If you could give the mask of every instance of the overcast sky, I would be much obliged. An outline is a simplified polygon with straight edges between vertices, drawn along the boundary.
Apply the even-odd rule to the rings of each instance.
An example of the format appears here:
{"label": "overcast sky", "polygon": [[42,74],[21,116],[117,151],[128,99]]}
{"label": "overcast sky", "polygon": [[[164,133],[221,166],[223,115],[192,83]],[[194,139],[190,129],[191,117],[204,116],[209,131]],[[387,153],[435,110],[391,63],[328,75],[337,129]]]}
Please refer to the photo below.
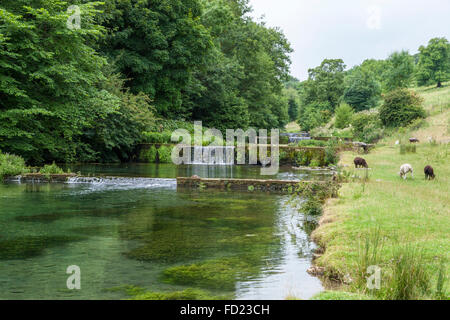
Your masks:
{"label": "overcast sky", "polygon": [[446,37],[450,42],[450,0],[249,0],[254,10],[252,16],[259,19],[263,14],[268,25],[280,27],[289,40],[293,48],[291,74],[302,80],[307,79],[307,70],[319,65],[324,58],[342,58],[348,67],[359,64],[367,58],[385,59],[393,51],[405,49],[416,54],[420,45],[425,44],[433,37]]}

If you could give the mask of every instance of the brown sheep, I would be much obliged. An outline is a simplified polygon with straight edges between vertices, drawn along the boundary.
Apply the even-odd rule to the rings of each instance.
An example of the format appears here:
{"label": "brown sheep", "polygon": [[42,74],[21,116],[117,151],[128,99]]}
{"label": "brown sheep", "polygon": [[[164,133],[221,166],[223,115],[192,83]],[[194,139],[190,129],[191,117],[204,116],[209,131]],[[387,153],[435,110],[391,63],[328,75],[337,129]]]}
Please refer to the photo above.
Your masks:
{"label": "brown sheep", "polygon": [[435,179],[434,169],[430,166],[429,165],[424,168],[425,178],[427,180],[431,180]]}
{"label": "brown sheep", "polygon": [[365,159],[357,157],[357,158],[354,159],[355,168],[361,167],[368,168],[368,165]]}
{"label": "brown sheep", "polygon": [[420,142],[419,139],[415,138],[411,138],[409,139],[410,143],[419,143]]}

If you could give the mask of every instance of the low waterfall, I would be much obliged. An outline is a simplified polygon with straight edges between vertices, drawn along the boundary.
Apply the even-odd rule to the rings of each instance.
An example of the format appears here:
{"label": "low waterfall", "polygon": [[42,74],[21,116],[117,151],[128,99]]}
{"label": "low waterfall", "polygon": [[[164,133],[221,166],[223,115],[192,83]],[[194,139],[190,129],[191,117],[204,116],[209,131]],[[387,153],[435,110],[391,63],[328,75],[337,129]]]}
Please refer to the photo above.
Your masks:
{"label": "low waterfall", "polygon": [[80,184],[87,185],[90,189],[107,190],[119,190],[142,189],[163,188],[167,188],[172,189],[176,188],[176,179],[145,178],[119,177],[74,177],[68,179],[67,184]]}

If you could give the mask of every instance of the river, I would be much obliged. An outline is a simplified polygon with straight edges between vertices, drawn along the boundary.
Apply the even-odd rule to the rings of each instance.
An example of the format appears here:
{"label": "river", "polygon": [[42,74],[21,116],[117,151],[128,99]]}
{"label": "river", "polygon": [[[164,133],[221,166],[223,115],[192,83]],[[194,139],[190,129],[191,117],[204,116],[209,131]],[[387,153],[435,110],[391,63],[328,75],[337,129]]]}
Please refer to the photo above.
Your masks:
{"label": "river", "polygon": [[[259,167],[243,166],[181,166],[148,164],[67,166],[71,171],[97,177],[89,179],[75,179],[63,184],[38,184],[0,183],[0,299],[125,299],[130,297],[123,288],[134,286],[148,292],[171,292],[189,289],[202,290],[212,296],[236,299],[284,299],[290,296],[306,299],[323,290],[320,280],[307,274],[306,270],[311,266],[312,250],[316,247],[307,234],[313,224],[291,204],[289,195],[249,192],[194,190],[177,190],[175,176],[185,176],[280,179],[327,179],[328,175],[298,171],[282,168],[276,177],[263,177],[259,175]],[[66,285],[68,266],[79,266],[81,273],[81,290],[69,290]]]}

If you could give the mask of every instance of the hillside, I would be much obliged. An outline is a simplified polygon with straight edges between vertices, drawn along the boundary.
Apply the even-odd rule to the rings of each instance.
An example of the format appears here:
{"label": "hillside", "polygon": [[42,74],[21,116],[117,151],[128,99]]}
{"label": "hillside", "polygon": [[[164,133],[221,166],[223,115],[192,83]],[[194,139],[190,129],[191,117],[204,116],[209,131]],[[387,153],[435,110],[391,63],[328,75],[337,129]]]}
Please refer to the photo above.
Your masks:
{"label": "hillside", "polygon": [[[443,89],[425,88],[416,91],[424,98],[424,106],[430,115],[419,129],[400,129],[397,134],[384,139],[378,143],[376,149],[365,157],[369,165],[368,180],[364,181],[365,169],[354,169],[353,160],[356,154],[352,152],[343,152],[340,164],[343,168],[343,174],[351,181],[343,184],[339,198],[328,201],[319,227],[313,234],[314,239],[327,250],[316,262],[320,266],[325,267],[327,274],[347,280],[347,284],[342,286],[341,290],[365,294],[374,299],[393,299],[448,298],[449,294],[448,282],[443,281],[449,273],[450,222],[450,173],[449,158],[450,88],[448,84]],[[381,290],[369,290],[366,286],[366,268],[371,265],[381,266]],[[400,154],[400,146],[394,143],[399,139],[404,141],[411,137],[420,138],[416,153]],[[410,163],[415,170],[414,177],[404,181],[398,176],[399,167],[405,163]],[[427,165],[433,165],[437,178],[432,181],[425,181],[423,168]],[[428,142],[428,137],[435,139],[435,143]],[[339,291],[330,296],[340,297]]]}

